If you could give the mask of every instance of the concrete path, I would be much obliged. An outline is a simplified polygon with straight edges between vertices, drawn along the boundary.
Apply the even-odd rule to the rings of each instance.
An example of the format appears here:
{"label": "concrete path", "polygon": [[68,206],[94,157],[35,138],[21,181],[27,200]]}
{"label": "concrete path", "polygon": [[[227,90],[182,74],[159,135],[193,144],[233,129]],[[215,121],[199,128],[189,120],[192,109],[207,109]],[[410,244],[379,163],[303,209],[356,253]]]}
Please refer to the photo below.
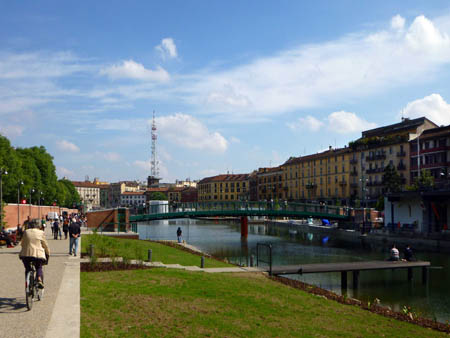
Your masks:
{"label": "concrete path", "polygon": [[49,265],[44,266],[45,287],[43,299],[34,303],[32,310],[28,311],[26,307],[24,285],[24,267],[18,256],[20,245],[14,248],[1,247],[0,252],[0,266],[2,267],[0,275],[0,319],[3,324],[0,333],[0,337],[79,337],[80,333],[79,274],[79,253],[77,257],[68,256],[69,240],[55,240],[51,238],[51,231],[47,226],[46,235],[51,252]]}
{"label": "concrete path", "polygon": [[[140,262],[132,259],[129,263],[138,265],[141,264],[145,266],[152,267],[164,268],[173,269],[180,269],[190,271],[202,272],[213,273],[232,273],[255,272],[266,272],[266,270],[255,267],[233,267],[211,268],[201,268],[197,266],[185,266],[178,264],[165,264],[161,262]],[[113,260],[110,258],[98,258],[97,261],[100,262],[110,262]],[[89,258],[84,258],[80,261],[84,263],[89,262]],[[115,261],[121,262],[123,258],[119,257]]]}

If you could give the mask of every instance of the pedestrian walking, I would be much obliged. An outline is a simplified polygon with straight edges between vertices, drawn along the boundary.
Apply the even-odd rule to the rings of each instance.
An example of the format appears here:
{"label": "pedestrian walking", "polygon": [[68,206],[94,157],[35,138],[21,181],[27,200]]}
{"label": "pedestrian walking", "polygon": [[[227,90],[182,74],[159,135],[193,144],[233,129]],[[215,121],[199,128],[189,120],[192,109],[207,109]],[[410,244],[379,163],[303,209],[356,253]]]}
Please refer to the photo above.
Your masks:
{"label": "pedestrian walking", "polygon": [[180,227],[178,227],[177,231],[177,235],[178,243],[182,243],[182,231]]}
{"label": "pedestrian walking", "polygon": [[77,256],[78,242],[78,240],[81,234],[81,231],[79,222],[74,222],[76,223],[71,223],[69,227],[69,255],[72,255]]}
{"label": "pedestrian walking", "polygon": [[63,230],[65,238],[66,239],[67,239],[69,228],[69,224],[68,222],[64,222],[63,226]]}
{"label": "pedestrian walking", "polygon": [[59,223],[57,219],[56,218],[53,224],[53,235],[55,240],[57,240],[58,235],[59,231]]}

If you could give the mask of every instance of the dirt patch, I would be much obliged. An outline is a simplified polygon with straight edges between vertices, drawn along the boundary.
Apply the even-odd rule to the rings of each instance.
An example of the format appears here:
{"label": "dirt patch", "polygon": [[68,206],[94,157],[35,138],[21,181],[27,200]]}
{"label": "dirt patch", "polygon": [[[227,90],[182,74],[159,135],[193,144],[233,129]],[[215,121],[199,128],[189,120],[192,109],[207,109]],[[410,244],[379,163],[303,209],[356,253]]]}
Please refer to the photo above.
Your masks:
{"label": "dirt patch", "polygon": [[343,304],[358,306],[365,310],[387,317],[411,323],[443,332],[450,333],[450,325],[438,322],[425,318],[417,317],[411,314],[405,314],[400,312],[392,311],[391,309],[375,304],[370,304],[362,302],[356,299],[341,296],[327,290],[295,280],[290,279],[278,276],[272,276],[268,278],[297,289],[300,289],[309,293],[324,297],[324,298],[336,301]]}
{"label": "dirt patch", "polygon": [[109,271],[130,270],[134,270],[149,269],[154,267],[150,267],[141,265],[130,264],[121,262],[114,262],[116,263],[108,262],[99,262],[94,264],[88,263],[80,263],[80,271],[83,272],[100,272]]}

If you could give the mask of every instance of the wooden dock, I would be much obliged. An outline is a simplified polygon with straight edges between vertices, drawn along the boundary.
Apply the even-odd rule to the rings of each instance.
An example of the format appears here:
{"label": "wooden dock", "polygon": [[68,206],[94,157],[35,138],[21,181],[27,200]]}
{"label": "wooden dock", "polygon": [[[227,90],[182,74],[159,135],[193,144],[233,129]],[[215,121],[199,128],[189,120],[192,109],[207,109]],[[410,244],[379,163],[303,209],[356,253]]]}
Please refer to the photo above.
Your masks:
{"label": "wooden dock", "polygon": [[347,286],[347,272],[353,272],[353,289],[358,287],[359,271],[374,270],[401,269],[408,269],[408,280],[412,280],[413,272],[412,274],[413,268],[422,268],[422,279],[423,283],[427,282],[428,267],[430,267],[430,262],[426,261],[417,261],[413,262],[403,261],[368,261],[364,262],[329,263],[295,265],[277,266],[272,266],[269,272],[273,275],[296,274],[318,273],[339,272],[341,273],[341,287],[346,290]]}

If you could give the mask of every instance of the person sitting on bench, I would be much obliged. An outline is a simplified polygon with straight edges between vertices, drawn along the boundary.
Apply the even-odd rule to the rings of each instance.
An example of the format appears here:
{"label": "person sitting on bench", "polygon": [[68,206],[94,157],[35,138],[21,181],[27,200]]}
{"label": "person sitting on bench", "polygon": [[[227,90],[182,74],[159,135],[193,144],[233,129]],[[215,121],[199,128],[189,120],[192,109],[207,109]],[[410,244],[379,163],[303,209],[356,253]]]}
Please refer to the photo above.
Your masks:
{"label": "person sitting on bench", "polygon": [[395,246],[395,244],[393,244],[391,249],[390,252],[390,256],[389,261],[398,261],[400,260],[400,256],[399,251]]}

